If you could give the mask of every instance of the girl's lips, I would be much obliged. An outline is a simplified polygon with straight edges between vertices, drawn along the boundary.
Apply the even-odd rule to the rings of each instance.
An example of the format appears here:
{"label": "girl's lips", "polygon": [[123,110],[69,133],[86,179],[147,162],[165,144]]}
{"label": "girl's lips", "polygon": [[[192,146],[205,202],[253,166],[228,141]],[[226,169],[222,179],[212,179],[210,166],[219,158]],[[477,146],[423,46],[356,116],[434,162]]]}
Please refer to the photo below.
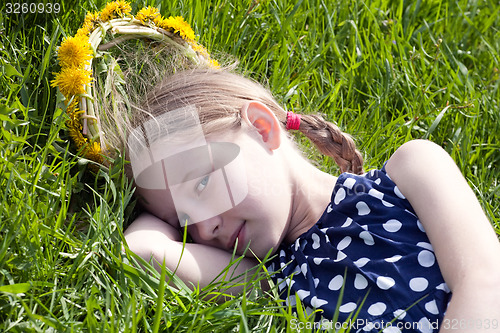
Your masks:
{"label": "girl's lips", "polygon": [[233,250],[236,244],[236,240],[238,240],[237,251],[239,251],[243,248],[244,250],[244,228],[246,221],[244,221],[239,228],[235,231],[230,240],[228,247],[229,250]]}
{"label": "girl's lips", "polygon": [[246,247],[246,244],[244,239],[245,237],[245,230],[246,220],[242,225],[239,232],[237,236],[238,243],[237,246],[237,251],[242,254]]}

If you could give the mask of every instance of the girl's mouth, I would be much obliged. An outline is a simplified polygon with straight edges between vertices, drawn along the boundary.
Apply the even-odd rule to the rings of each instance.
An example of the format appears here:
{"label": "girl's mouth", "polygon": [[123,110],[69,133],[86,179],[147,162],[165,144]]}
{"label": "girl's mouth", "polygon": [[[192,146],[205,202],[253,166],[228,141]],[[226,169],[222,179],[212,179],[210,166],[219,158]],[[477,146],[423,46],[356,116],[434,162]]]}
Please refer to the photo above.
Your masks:
{"label": "girl's mouth", "polygon": [[236,251],[240,253],[245,249],[246,245],[244,239],[245,235],[245,231],[246,219],[241,225],[235,232],[231,238],[229,249],[232,250],[237,246]]}

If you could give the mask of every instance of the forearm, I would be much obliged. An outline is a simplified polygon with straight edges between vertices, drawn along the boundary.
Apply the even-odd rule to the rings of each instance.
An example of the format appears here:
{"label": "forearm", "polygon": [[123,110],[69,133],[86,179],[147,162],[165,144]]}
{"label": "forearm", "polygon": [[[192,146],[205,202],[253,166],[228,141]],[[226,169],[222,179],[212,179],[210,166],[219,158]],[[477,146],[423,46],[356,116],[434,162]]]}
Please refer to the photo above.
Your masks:
{"label": "forearm", "polygon": [[[249,277],[255,272],[254,268],[258,261],[247,258],[239,259],[226,251],[200,244],[184,243],[177,231],[166,223],[148,214],[143,214],[125,231],[124,235],[130,250],[147,261],[153,260],[156,269],[160,270],[162,263],[189,286],[204,288],[213,281],[228,281],[239,275],[243,277],[233,282],[244,280],[245,274]],[[236,286],[229,289],[229,293],[239,293],[244,287]],[[238,261],[229,268],[229,264],[234,261]]]}

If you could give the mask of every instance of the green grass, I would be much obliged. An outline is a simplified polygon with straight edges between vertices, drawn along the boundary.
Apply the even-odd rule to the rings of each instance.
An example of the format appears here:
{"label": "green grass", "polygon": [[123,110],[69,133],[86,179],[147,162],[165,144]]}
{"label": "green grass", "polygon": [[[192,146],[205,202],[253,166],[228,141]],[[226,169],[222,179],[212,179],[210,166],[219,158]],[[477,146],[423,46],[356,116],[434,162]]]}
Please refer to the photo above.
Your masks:
{"label": "green grass", "polygon": [[[366,169],[379,168],[402,143],[415,138],[427,138],[441,145],[453,158],[477,195],[496,232],[500,235],[500,31],[500,7],[495,0],[471,1],[382,1],[304,0],[292,3],[282,0],[240,1],[152,0],[133,2],[133,12],[147,4],[159,7],[163,15],[183,15],[213,54],[231,55],[239,59],[241,71],[267,85],[286,109],[302,112],[321,112],[354,137],[366,160]],[[287,321],[295,316],[275,299],[256,290],[218,305],[204,298],[215,285],[206,290],[190,292],[179,280],[171,287],[161,282],[165,273],[138,270],[130,253],[122,254],[122,226],[132,218],[134,206],[133,189],[123,178],[121,163],[107,174],[89,172],[85,163],[74,156],[64,129],[64,119],[56,109],[56,91],[49,85],[57,68],[55,51],[62,37],[75,34],[87,11],[102,9],[101,0],[80,3],[64,2],[60,14],[7,14],[3,4],[0,20],[0,119],[2,123],[0,142],[0,326],[1,332],[74,331],[104,332],[187,331],[253,331],[270,332],[293,331]],[[332,173],[339,172],[332,161],[319,155],[305,139],[299,137],[298,142],[321,168]]]}

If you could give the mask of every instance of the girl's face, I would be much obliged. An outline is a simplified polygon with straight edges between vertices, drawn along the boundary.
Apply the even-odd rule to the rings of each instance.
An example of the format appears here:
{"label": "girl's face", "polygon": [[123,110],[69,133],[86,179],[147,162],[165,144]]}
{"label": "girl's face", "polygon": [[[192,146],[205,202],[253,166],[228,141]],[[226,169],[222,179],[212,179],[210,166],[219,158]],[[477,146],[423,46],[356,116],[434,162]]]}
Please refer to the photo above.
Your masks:
{"label": "girl's face", "polygon": [[[242,110],[243,127],[237,131],[207,138],[208,153],[204,149],[190,150],[176,156],[169,165],[176,164],[184,167],[176,169],[175,181],[169,181],[168,190],[149,190],[138,187],[138,193],[146,201],[145,208],[160,218],[177,227],[187,224],[188,231],[195,242],[223,249],[232,252],[235,248],[237,254],[243,254],[247,246],[252,251],[247,251],[246,255],[262,258],[272,249],[276,250],[288,231],[291,214],[293,188],[280,145],[280,129],[276,128],[277,121],[274,116],[248,108]],[[162,149],[161,145],[151,149]],[[163,178],[157,182],[166,182]]]}
{"label": "girl's face", "polygon": [[[247,246],[260,258],[264,257],[271,248],[276,249],[283,239],[286,232],[291,213],[292,193],[291,186],[287,180],[284,167],[277,156],[276,151],[269,151],[259,141],[259,137],[244,131],[230,139],[230,141],[240,147],[240,157],[244,165],[239,175],[232,174],[233,178],[228,180],[233,184],[232,192],[246,193],[244,199],[233,207],[217,215],[197,223],[188,226],[188,230],[195,242],[220,248],[231,251],[236,247],[236,253],[242,254]],[[205,184],[204,191],[220,194],[220,198],[224,196],[226,187],[215,179],[203,178],[200,184]],[[249,250],[247,255],[252,256]],[[242,179],[245,183],[237,181]],[[191,208],[197,210],[196,206]]]}

